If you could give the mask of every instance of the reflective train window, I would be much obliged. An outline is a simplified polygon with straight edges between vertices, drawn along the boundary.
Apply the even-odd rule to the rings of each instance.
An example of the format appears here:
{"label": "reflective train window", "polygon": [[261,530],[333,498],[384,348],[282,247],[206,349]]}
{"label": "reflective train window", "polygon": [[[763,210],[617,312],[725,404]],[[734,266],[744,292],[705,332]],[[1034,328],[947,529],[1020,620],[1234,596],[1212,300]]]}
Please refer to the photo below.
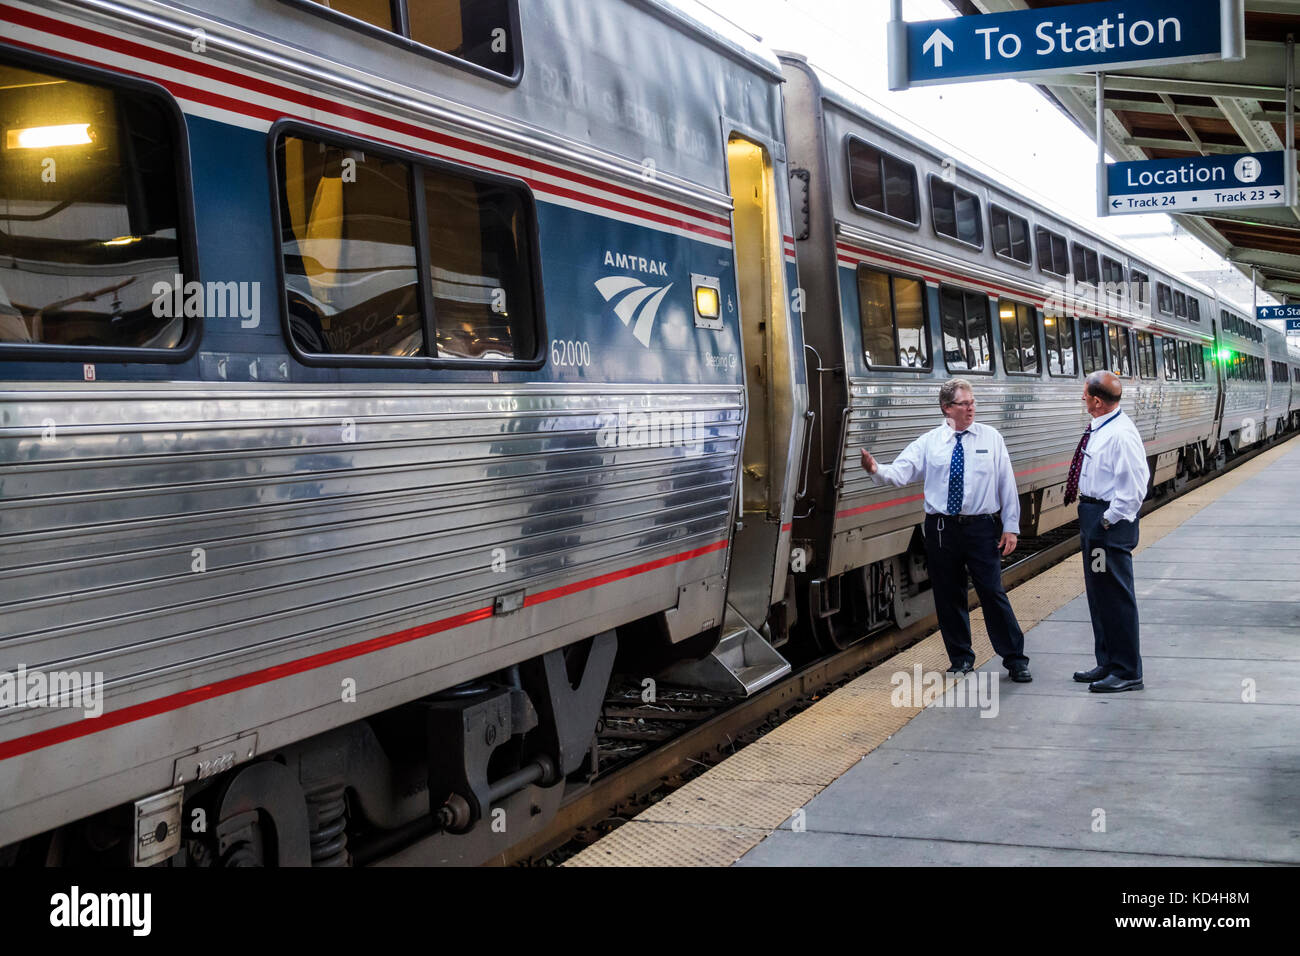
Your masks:
{"label": "reflective train window", "polygon": [[974,193],[946,183],[936,176],[930,175],[930,187],[933,227],[937,233],[977,247],[983,247],[983,230],[979,199]]}
{"label": "reflective train window", "polygon": [[1125,282],[1125,271],[1122,263],[1104,255],[1101,260],[1101,280],[1114,288],[1118,289],[1121,299],[1124,294],[1123,286]]}
{"label": "reflective train window", "polygon": [[1087,282],[1096,285],[1100,280],[1100,275],[1097,252],[1074,242],[1072,246],[1072,263],[1075,281],[1079,283]]}
{"label": "reflective train window", "polygon": [[284,0],[302,8],[333,17],[374,34],[394,34],[418,48],[437,51],[505,76],[515,76],[518,68],[516,20],[512,0]]}
{"label": "reflective train window", "polygon": [[859,307],[865,361],[873,367],[931,368],[925,317],[925,286],[921,280],[886,274],[860,266],[858,272]]}
{"label": "reflective train window", "polygon": [[380,151],[284,133],[277,142],[281,243],[286,300],[293,343],[305,354],[336,356],[503,361],[533,359],[537,351],[531,211],[522,188],[471,174],[413,163]]}
{"label": "reflective train window", "polygon": [[1192,380],[1190,354],[1190,343],[1181,339],[1178,343],[1178,366],[1180,379],[1188,381]]}
{"label": "reflective train window", "polygon": [[1173,314],[1173,296],[1171,287],[1167,284],[1163,283],[1157,283],[1156,287],[1157,295],[1157,306],[1160,312],[1166,314]]}
{"label": "reflective train window", "polygon": [[1105,342],[1106,336],[1102,323],[1094,320],[1080,319],[1080,350],[1082,354],[1082,361],[1083,373],[1086,375],[1106,367],[1105,350]]}
{"label": "reflective train window", "polygon": [[988,297],[981,293],[967,292],[942,286],[940,293],[945,364],[949,370],[958,371],[989,372],[993,371]]}
{"label": "reflective train window", "polygon": [[1177,357],[1177,349],[1176,340],[1169,338],[1163,338],[1163,354],[1165,370],[1165,379],[1171,381],[1178,381],[1179,375]]}
{"label": "reflective train window", "polygon": [[1174,291],[1174,313],[1177,317],[1184,318],[1188,318],[1188,303],[1187,296],[1182,291]]}
{"label": "reflective train window", "polygon": [[894,157],[854,137],[848,139],[850,187],[853,202],[860,207],[915,225],[919,224],[916,171],[914,165]]}
{"label": "reflective train window", "polygon": [[427,168],[423,172],[429,256],[426,261],[431,274],[437,355],[476,359],[525,359],[533,355],[532,284],[527,245],[528,211],[519,190],[493,183],[485,183]]}
{"label": "reflective train window", "polygon": [[1110,369],[1117,375],[1129,377],[1133,374],[1128,330],[1115,325],[1107,326],[1110,349]]}
{"label": "reflective train window", "polygon": [[1045,315],[1043,319],[1049,375],[1073,377],[1077,372],[1077,365],[1074,346],[1073,325],[1071,318],[1051,315]]}
{"label": "reflective train window", "polygon": [[1193,322],[1201,322],[1201,309],[1199,300],[1194,296],[1188,296],[1189,319]]}
{"label": "reflective train window", "polygon": [[285,135],[277,150],[281,184],[282,248],[290,324],[295,343],[305,352],[381,356],[417,356],[424,353],[424,323],[421,307],[409,165],[385,156]]}
{"label": "reflective train window", "polygon": [[999,321],[1002,337],[1002,350],[1005,370],[1010,373],[1039,373],[1041,365],[1033,320],[1035,313],[1032,307],[1015,301],[1003,299],[998,302]]}
{"label": "reflective train window", "polygon": [[1130,272],[1130,286],[1133,291],[1135,304],[1144,307],[1150,303],[1149,275],[1135,269]]}
{"label": "reflective train window", "polygon": [[175,118],[153,95],[76,80],[61,74],[0,62],[0,221],[0,344],[177,350],[185,336],[184,304],[154,290],[183,287],[183,203],[177,167],[180,147]]}
{"label": "reflective train window", "polygon": [[1041,227],[1036,227],[1035,236],[1040,270],[1063,277],[1069,273],[1070,267],[1067,242],[1063,236]]}
{"label": "reflective train window", "polygon": [[1027,265],[1032,265],[1032,255],[1029,236],[1029,224],[1027,220],[996,205],[990,205],[990,219],[992,246],[996,255]]}
{"label": "reflective train window", "polygon": [[1137,331],[1136,335],[1137,349],[1137,367],[1139,376],[1144,379],[1153,379],[1157,377],[1157,371],[1154,338],[1150,332]]}

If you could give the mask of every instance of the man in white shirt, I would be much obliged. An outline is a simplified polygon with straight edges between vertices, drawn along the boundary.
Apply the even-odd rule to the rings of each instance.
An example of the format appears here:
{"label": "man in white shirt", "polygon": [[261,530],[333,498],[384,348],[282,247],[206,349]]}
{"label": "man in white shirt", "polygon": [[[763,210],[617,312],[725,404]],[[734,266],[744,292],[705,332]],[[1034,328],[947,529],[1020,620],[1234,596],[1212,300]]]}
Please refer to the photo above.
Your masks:
{"label": "man in white shirt", "polygon": [[946,422],[913,441],[892,464],[881,466],[864,448],[861,463],[876,483],[904,486],[924,476],[925,544],[939,625],[954,673],[972,671],[975,658],[971,643],[967,594],[968,570],[980,600],[991,642],[1015,682],[1032,681],[1023,647],[1023,635],[1002,585],[1000,555],[1010,555],[1018,543],[1020,505],[1014,474],[1004,440],[995,428],[975,422],[975,403],[970,382],[954,378],[940,387],[939,404]]}
{"label": "man in white shirt", "polygon": [[1090,692],[1114,692],[1143,689],[1138,617],[1133,578],[1132,551],[1139,539],[1138,514],[1146,494],[1150,473],[1143,441],[1133,421],[1118,407],[1122,392],[1121,381],[1110,371],[1097,371],[1088,376],[1082,397],[1092,422],[1078,445],[1067,479],[1064,502],[1069,505],[1077,495],[1085,582],[1094,635],[1096,668],[1073,674],[1076,681],[1089,683]]}

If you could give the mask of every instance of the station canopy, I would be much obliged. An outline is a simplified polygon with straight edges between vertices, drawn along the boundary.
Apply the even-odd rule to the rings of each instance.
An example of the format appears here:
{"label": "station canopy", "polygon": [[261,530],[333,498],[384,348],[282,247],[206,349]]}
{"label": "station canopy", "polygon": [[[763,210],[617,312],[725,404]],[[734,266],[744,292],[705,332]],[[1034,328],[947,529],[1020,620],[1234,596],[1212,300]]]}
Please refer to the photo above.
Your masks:
{"label": "station canopy", "polygon": [[[1117,161],[1172,159],[1230,153],[1277,151],[1285,148],[1288,35],[1300,42],[1300,0],[1247,0],[1245,5],[1246,59],[1234,62],[1218,61],[1123,70],[1106,74],[1106,150]],[[1260,287],[1273,295],[1300,298],[1300,206],[1173,216],[1181,225],[1249,276],[1255,267]],[[1091,139],[1095,136],[1097,99],[1093,74],[1072,74],[1033,79],[1041,91],[1079,124]],[[962,16],[1071,5],[1086,0],[946,0]]]}

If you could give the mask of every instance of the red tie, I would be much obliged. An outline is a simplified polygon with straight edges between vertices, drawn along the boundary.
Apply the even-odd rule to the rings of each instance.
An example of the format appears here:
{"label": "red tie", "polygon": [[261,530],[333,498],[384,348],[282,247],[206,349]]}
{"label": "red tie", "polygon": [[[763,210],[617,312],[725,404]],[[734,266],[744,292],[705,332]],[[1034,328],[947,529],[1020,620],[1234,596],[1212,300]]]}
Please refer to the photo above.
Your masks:
{"label": "red tie", "polygon": [[1067,505],[1072,503],[1077,499],[1080,474],[1085,450],[1092,430],[1090,423],[1079,442],[1069,469],[1063,503]]}

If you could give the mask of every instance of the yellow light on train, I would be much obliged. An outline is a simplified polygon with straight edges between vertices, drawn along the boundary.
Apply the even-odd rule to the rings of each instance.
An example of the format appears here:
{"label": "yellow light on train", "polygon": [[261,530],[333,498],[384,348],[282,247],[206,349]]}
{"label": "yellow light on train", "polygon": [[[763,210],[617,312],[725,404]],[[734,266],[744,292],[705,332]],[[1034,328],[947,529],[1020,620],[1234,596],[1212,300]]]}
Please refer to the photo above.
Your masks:
{"label": "yellow light on train", "polygon": [[6,148],[11,149],[41,149],[92,144],[93,138],[88,123],[80,123],[6,130]]}
{"label": "yellow light on train", "polygon": [[695,303],[697,311],[702,318],[717,318],[720,313],[720,302],[718,290],[708,286],[700,285],[695,289]]}
{"label": "yellow light on train", "polygon": [[1010,319],[1015,318],[1015,312],[1014,308],[1006,307],[1000,308],[1000,317],[1004,319]]}
{"label": "yellow light on train", "polygon": [[102,245],[113,247],[124,246],[141,241],[141,237],[137,236],[123,236],[108,240],[103,241]]}
{"label": "yellow light on train", "polygon": [[1054,325],[1054,317],[1045,317],[1044,320],[1045,325],[1050,326]]}

